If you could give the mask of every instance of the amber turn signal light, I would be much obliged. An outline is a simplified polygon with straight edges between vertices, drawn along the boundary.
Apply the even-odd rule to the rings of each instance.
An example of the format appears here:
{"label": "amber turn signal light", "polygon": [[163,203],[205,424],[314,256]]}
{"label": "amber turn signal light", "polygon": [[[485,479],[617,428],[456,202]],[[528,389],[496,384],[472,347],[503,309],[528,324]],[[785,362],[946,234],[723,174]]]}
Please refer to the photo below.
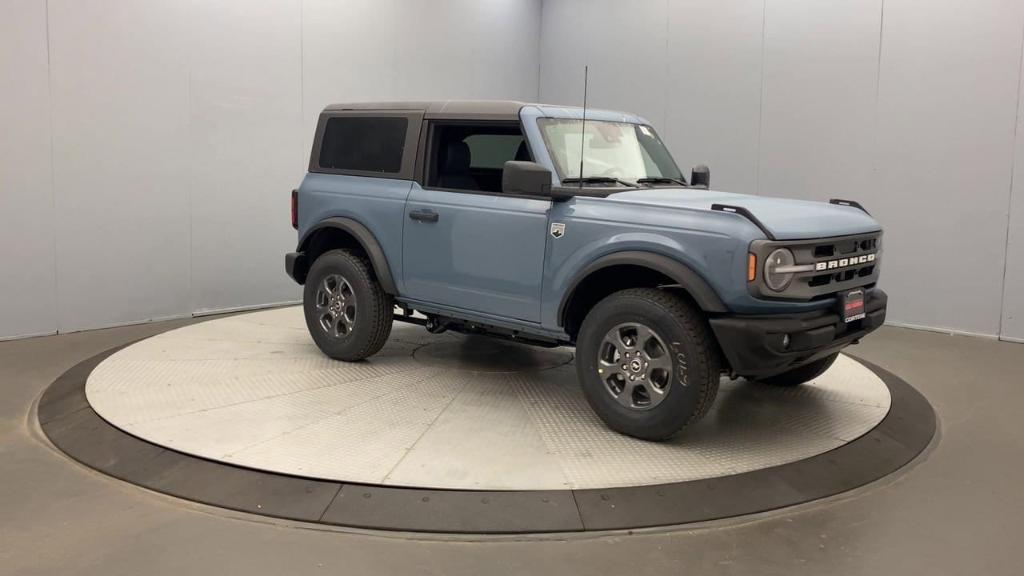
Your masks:
{"label": "amber turn signal light", "polygon": [[752,253],[748,253],[748,257],[747,278],[748,282],[753,282],[756,277],[756,256]]}

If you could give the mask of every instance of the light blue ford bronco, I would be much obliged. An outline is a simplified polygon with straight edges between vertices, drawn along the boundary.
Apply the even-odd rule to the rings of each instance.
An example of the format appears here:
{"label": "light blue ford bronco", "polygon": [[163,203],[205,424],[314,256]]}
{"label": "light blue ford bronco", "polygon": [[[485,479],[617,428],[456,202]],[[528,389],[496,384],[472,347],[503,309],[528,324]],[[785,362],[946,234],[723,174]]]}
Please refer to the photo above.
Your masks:
{"label": "light blue ford bronco", "polygon": [[591,408],[614,430],[649,441],[669,438],[707,413],[723,375],[789,386],[809,381],[829,368],[840,350],[884,323],[887,296],[878,287],[881,227],[854,201],[811,202],[709,191],[709,170],[699,165],[687,181],[650,123],[626,113],[504,101],[450,101],[329,105],[319,117],[307,176],[292,196],[292,224],[298,231],[298,249],[286,256],[286,272],[304,288],[304,314],[312,339],[327,356],[345,361],[360,361],[382,349],[394,320],[421,324],[434,333],[446,330],[490,335],[543,346],[575,345],[578,378]]}

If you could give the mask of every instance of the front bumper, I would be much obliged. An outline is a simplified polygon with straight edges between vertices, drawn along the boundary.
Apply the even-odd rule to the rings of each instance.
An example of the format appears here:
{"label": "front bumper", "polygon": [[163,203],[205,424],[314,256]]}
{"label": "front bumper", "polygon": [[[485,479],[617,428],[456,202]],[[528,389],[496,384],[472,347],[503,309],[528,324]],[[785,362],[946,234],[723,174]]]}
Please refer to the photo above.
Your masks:
{"label": "front bumper", "polygon": [[[865,305],[866,318],[845,324],[837,310],[832,309],[796,314],[748,316],[726,316],[711,318],[709,321],[733,373],[747,377],[765,377],[785,372],[834,353],[881,326],[885,322],[887,295],[877,288],[867,291]],[[789,347],[783,347],[784,335],[789,335]]]}

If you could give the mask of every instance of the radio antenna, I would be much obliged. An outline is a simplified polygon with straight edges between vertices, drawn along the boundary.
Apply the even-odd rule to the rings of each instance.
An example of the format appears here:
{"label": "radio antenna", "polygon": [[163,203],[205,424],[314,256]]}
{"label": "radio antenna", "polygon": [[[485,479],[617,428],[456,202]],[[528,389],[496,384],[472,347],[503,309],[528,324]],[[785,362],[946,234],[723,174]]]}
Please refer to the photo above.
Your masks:
{"label": "radio antenna", "polygon": [[579,189],[583,189],[583,178],[585,142],[585,127],[586,119],[587,99],[588,77],[588,66],[585,64],[584,73],[584,82],[583,103],[581,129],[581,149],[579,173],[578,185]]}

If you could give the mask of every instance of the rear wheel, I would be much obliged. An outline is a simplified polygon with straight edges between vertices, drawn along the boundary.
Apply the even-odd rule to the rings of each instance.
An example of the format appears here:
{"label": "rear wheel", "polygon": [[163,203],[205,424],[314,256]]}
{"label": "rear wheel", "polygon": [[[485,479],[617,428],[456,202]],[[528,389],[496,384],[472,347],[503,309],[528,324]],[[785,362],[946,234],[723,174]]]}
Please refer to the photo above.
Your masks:
{"label": "rear wheel", "polygon": [[613,430],[645,440],[665,440],[706,414],[716,395],[720,377],[720,360],[716,344],[701,313],[679,295],[653,288],[639,288],[617,292],[598,303],[586,316],[577,339],[577,373],[587,401],[598,416]]}
{"label": "rear wheel", "polygon": [[839,354],[835,353],[792,370],[773,376],[762,378],[757,378],[756,381],[772,385],[790,387],[799,385],[812,380],[825,372],[834,362]]}
{"label": "rear wheel", "polygon": [[361,360],[378,352],[387,340],[391,330],[393,318],[393,299],[383,291],[373,275],[369,262],[359,254],[350,250],[332,250],[319,256],[310,268],[304,289],[303,307],[307,327],[315,343],[327,355],[338,360],[351,361]]}

